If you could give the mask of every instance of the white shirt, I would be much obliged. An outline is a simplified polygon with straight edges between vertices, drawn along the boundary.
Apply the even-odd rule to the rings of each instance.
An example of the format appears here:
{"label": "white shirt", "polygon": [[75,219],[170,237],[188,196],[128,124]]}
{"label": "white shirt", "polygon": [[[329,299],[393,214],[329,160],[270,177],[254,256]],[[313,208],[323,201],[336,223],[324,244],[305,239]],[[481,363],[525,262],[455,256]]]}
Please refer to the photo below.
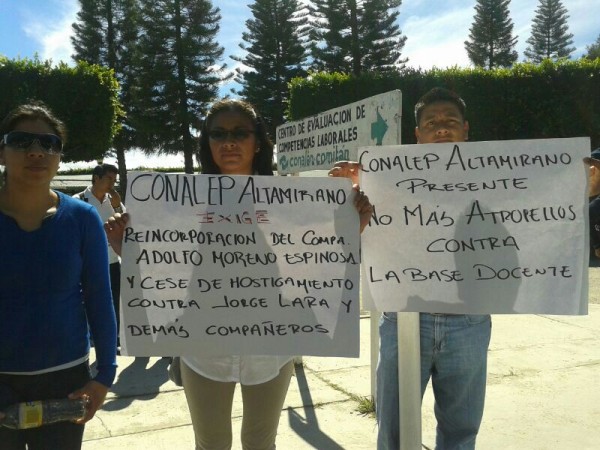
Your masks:
{"label": "white shirt", "polygon": [[[84,198],[88,200],[86,202],[95,207],[100,216],[102,222],[105,222],[116,213],[111,203],[111,197],[107,192],[101,202],[95,197],[91,190],[92,186],[88,186],[83,193]],[[114,251],[108,243],[109,263],[111,264],[119,262],[119,257]],[[72,196],[75,198],[81,199],[80,192]],[[126,212],[125,206],[121,203],[122,213]]]}
{"label": "white shirt", "polygon": [[182,356],[182,360],[186,363],[186,365],[199,374],[214,381],[227,382],[237,382],[246,385],[255,385],[264,383],[273,379],[278,376],[281,368],[294,358],[290,356],[254,355],[232,355],[230,356]]}

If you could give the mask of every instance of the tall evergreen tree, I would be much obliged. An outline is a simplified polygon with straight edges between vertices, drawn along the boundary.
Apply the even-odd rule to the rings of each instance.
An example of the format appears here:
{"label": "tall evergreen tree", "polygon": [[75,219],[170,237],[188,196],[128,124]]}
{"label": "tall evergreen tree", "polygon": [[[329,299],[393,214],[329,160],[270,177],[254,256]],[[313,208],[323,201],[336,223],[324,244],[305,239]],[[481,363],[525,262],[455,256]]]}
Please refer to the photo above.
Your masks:
{"label": "tall evergreen tree", "polygon": [[121,132],[115,137],[115,147],[128,149],[136,146],[136,135],[133,127],[134,117],[140,117],[140,112],[133,98],[132,87],[136,85],[136,73],[140,59],[144,56],[140,54],[138,46],[140,13],[139,9],[138,0],[122,0],[122,4],[123,15],[119,25],[120,44],[118,54],[117,76],[121,87],[120,98],[126,112],[126,117],[122,125]]}
{"label": "tall evergreen tree", "polygon": [[401,53],[406,41],[406,37],[402,35],[397,20],[402,0],[384,1],[369,0],[364,2],[362,21],[364,33],[364,42],[355,41],[356,48],[365,47],[365,54],[362,60],[362,70],[370,71],[377,70],[399,69],[403,68],[408,59],[401,59]]}
{"label": "tall evergreen tree", "polygon": [[547,58],[555,59],[562,58],[570,58],[571,53],[575,51],[575,47],[570,47],[573,43],[573,34],[568,33],[568,27],[567,20],[569,17],[566,10],[560,0],[540,0],[532,24],[531,37],[526,41],[529,45],[524,53],[527,58],[532,61],[538,63]]}
{"label": "tall evergreen tree", "polygon": [[77,22],[72,24],[74,35],[70,38],[75,52],[71,57],[75,60],[83,60],[92,64],[106,65],[106,60],[105,55],[107,46],[104,38],[106,25],[103,22],[102,6],[97,0],[79,0],[80,5],[80,9],[77,15]]}
{"label": "tall evergreen tree", "polygon": [[235,60],[240,62],[250,70],[238,69],[235,80],[242,86],[241,90],[235,92],[257,106],[263,116],[269,120],[269,127],[271,134],[284,120],[284,114],[288,97],[288,83],[292,78],[305,75],[304,65],[306,60],[305,40],[307,33],[307,13],[297,0],[257,0],[249,6],[254,17],[246,21],[247,30],[242,35],[242,39],[245,43],[240,43],[240,48],[247,52],[245,57],[230,56]]}
{"label": "tall evergreen tree", "polygon": [[313,0],[312,15],[312,29],[310,35],[310,46],[314,69],[359,74],[364,71],[402,69],[407,60],[400,57],[406,40],[396,22],[399,15],[400,0]]}
{"label": "tall evergreen tree", "polygon": [[137,5],[136,0],[80,0],[80,9],[77,15],[77,21],[72,25],[74,33],[71,39],[74,49],[73,59],[104,66],[113,69],[121,87],[120,100],[124,108],[126,116],[122,124],[121,132],[116,136],[113,143],[118,163],[122,188],[127,182],[127,172],[125,156],[125,150],[133,146],[133,137],[132,128],[128,118],[134,109],[129,94],[129,88],[133,75],[137,36]]}
{"label": "tall evergreen tree", "polygon": [[593,59],[600,58],[600,34],[597,39],[594,43],[589,46],[586,46],[587,53],[583,56],[586,58],[591,60]]}
{"label": "tall evergreen tree", "polygon": [[218,92],[218,84],[226,78],[222,74],[226,66],[218,64],[225,50],[215,41],[221,17],[220,9],[213,6],[211,0],[141,0],[141,34],[139,42],[140,53],[144,55],[139,66],[138,81],[134,94],[137,103],[145,116],[136,125],[139,142],[144,149],[173,153],[183,150],[186,173],[193,173],[193,156],[196,150],[196,141],[192,134],[194,129],[198,130],[209,103],[213,101]]}
{"label": "tall evergreen tree", "polygon": [[477,0],[475,11],[474,21],[470,29],[469,39],[464,43],[469,59],[474,65],[490,69],[496,67],[509,67],[517,60],[518,55],[515,49],[517,37],[513,37],[513,30],[514,26],[510,17],[509,10],[510,0]]}
{"label": "tall evergreen tree", "polygon": [[349,63],[350,57],[350,41],[348,32],[350,16],[346,7],[346,0],[313,0],[314,6],[309,9],[312,17],[310,35],[310,51],[313,61],[312,68],[319,71],[342,72],[351,72]]}

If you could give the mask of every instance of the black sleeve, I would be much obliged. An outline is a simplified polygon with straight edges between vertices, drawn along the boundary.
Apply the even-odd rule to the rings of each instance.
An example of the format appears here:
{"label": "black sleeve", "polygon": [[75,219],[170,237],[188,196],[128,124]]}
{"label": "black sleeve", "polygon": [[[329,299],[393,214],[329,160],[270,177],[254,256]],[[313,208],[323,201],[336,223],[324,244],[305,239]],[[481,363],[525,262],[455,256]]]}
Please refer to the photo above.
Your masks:
{"label": "black sleeve", "polygon": [[590,203],[589,209],[590,231],[590,243],[593,249],[600,249],[600,200],[596,200]]}

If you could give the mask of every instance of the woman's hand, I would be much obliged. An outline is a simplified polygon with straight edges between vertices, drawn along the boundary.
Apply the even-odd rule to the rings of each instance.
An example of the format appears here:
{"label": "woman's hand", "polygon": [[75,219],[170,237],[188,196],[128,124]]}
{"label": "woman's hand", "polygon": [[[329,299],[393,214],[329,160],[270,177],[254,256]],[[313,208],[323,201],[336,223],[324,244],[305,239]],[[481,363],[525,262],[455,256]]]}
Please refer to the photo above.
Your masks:
{"label": "woman's hand", "polygon": [[83,424],[92,419],[96,412],[103,404],[109,388],[97,381],[91,380],[83,387],[75,391],[67,396],[71,399],[85,398],[87,401],[85,416],[81,419],[78,420],[74,423]]}
{"label": "woman's hand", "polygon": [[113,250],[120,256],[122,248],[122,242],[124,234],[124,231],[130,218],[128,213],[121,214],[117,213],[109,218],[107,222],[105,222],[104,227],[107,237],[109,243]]}

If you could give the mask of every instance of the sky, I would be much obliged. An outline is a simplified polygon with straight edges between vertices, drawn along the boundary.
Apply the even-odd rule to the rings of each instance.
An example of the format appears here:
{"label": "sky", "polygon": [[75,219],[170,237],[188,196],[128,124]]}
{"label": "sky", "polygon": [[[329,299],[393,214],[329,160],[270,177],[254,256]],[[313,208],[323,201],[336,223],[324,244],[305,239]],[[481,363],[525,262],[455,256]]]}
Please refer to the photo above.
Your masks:
{"label": "sky", "polygon": [[[402,54],[408,58],[408,66],[422,69],[470,66],[464,46],[473,21],[475,0],[403,0],[398,21],[402,32],[407,38]],[[0,0],[0,54],[12,58],[32,58],[36,53],[41,60],[51,59],[54,63],[62,61],[72,64],[71,56],[73,52],[70,39],[79,4],[78,0]],[[213,5],[220,8],[222,17],[220,31],[216,39],[225,49],[223,62],[232,70],[238,65],[230,56],[244,56],[244,52],[239,47],[242,33],[245,29],[245,21],[252,17],[248,6],[253,1],[239,0],[213,0]],[[569,31],[574,35],[575,59],[586,52],[586,47],[594,43],[600,34],[600,0],[562,0],[562,4],[568,11],[570,17],[568,21]],[[519,61],[523,60],[531,25],[539,0],[512,0],[509,8],[514,27],[513,34],[519,38],[516,48],[519,54]],[[232,86],[222,86],[221,93],[226,95]]]}
{"label": "sky", "polygon": [[[469,66],[464,46],[473,20],[475,0],[404,0],[400,8],[399,25],[407,40],[402,55],[409,58],[408,66],[426,68],[434,67]],[[37,53],[41,59],[71,62],[72,48],[70,38],[72,31],[71,25],[75,20],[79,5],[78,0],[0,0],[0,53],[10,58],[31,57]],[[236,65],[229,55],[243,56],[244,52],[238,47],[246,20],[250,17],[249,0],[213,0],[213,5],[220,8],[222,16],[221,29],[217,39],[225,48],[225,61],[231,69]],[[569,29],[574,34],[575,58],[585,52],[585,47],[593,43],[600,33],[600,0],[562,0],[569,13]],[[514,33],[518,38],[517,50],[522,60],[538,0],[512,0],[510,7],[511,17],[515,26]]]}

